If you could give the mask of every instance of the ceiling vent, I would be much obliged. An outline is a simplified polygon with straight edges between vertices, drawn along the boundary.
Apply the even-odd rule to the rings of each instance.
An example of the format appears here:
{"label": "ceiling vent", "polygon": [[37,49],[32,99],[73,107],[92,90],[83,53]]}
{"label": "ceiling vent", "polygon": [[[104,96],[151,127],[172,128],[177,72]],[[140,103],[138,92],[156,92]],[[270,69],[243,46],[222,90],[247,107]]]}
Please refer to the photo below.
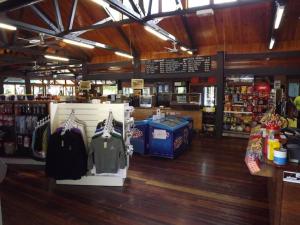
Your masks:
{"label": "ceiling vent", "polygon": [[196,15],[199,16],[210,16],[214,15],[214,13],[213,9],[202,9],[204,10],[200,10],[196,11]]}

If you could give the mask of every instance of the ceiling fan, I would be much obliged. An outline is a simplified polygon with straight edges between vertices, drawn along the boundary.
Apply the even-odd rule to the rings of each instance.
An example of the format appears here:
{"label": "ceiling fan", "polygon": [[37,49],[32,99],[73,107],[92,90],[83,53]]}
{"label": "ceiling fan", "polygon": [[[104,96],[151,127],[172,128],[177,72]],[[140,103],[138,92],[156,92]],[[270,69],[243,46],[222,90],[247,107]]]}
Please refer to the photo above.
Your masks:
{"label": "ceiling fan", "polygon": [[25,45],[24,48],[29,48],[37,46],[42,47],[47,47],[51,44],[53,43],[51,42],[52,43],[48,42],[45,42],[45,34],[41,33],[39,33],[39,37],[37,38],[32,38],[28,39],[20,37],[18,37],[18,39],[26,41],[29,45]]}
{"label": "ceiling fan", "polygon": [[197,49],[189,49],[182,46],[178,48],[177,42],[175,41],[172,42],[173,48],[165,47],[164,48],[168,51],[166,52],[173,53],[177,53],[181,54],[187,52],[192,52],[192,53],[197,51]]}
{"label": "ceiling fan", "polygon": [[173,48],[165,47],[164,47],[167,51],[168,52],[173,53],[177,53],[181,50],[177,48],[177,44],[174,40],[174,42],[172,42]]}

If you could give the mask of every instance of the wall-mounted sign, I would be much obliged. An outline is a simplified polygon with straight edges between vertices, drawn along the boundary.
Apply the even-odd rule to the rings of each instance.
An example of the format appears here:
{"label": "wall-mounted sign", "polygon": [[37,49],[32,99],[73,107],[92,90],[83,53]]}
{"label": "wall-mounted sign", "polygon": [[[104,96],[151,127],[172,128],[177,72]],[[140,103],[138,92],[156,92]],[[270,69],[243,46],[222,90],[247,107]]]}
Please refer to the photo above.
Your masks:
{"label": "wall-mounted sign", "polygon": [[274,89],[277,89],[275,90],[279,89],[278,90],[281,89],[281,81],[279,80],[275,80],[274,83]]}
{"label": "wall-mounted sign", "polygon": [[300,184],[300,173],[287,171],[284,171],[283,174],[283,181],[292,183],[296,183]]}
{"label": "wall-mounted sign", "polygon": [[91,88],[91,82],[89,81],[81,81],[80,84],[80,89],[83,90],[90,90]]}
{"label": "wall-mounted sign", "polygon": [[158,60],[150,60],[146,61],[145,66],[145,72],[148,74],[155,74],[176,73],[182,73],[209,72],[211,69],[211,57],[209,56],[195,56],[197,57],[181,58],[160,59]]}
{"label": "wall-mounted sign", "polygon": [[134,89],[143,89],[144,87],[144,79],[131,79],[131,88]]}

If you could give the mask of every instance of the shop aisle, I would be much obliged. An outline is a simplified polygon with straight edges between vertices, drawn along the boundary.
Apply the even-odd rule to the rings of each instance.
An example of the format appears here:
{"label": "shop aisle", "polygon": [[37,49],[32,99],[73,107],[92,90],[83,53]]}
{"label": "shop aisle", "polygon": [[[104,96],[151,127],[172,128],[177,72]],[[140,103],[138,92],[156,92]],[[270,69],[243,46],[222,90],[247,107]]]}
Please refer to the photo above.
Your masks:
{"label": "shop aisle", "polygon": [[1,192],[4,225],[51,225],[66,224],[79,225],[98,224],[133,225],[137,224],[162,225],[166,224],[191,225],[251,225],[268,225],[267,179],[260,177],[251,176],[244,162],[244,156],[247,140],[235,139],[227,139],[218,140],[206,138],[200,138],[193,142],[191,149],[185,152],[175,160],[136,156],[131,161],[129,177],[124,187],[67,186],[57,185],[48,192],[48,181],[44,177],[43,171],[34,168],[10,167],[6,179],[0,188]]}

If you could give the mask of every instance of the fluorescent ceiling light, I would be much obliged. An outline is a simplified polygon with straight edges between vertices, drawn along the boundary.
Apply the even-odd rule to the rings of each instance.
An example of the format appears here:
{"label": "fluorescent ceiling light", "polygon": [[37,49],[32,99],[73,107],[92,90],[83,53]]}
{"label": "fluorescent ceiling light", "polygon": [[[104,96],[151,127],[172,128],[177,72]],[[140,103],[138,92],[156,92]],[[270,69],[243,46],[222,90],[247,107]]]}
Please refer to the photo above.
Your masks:
{"label": "fluorescent ceiling light", "polygon": [[214,0],[214,4],[219,4],[226,3],[235,2],[238,0]]}
{"label": "fluorescent ceiling light", "polygon": [[189,50],[190,51],[187,51],[188,54],[193,55],[193,52]]}
{"label": "fluorescent ceiling light", "polygon": [[105,44],[99,43],[98,42],[94,44],[97,45],[95,46],[102,48],[106,48],[106,45]]}
{"label": "fluorescent ceiling light", "polygon": [[179,48],[183,51],[187,51],[188,49],[182,46]]}
{"label": "fluorescent ceiling light", "polygon": [[145,29],[149,32],[161,39],[165,41],[169,39],[168,38],[155,30],[154,29],[147,26],[145,26]]}
{"label": "fluorescent ceiling light", "polygon": [[269,49],[272,49],[275,43],[275,39],[273,38],[271,38],[269,46]]}
{"label": "fluorescent ceiling light", "polygon": [[128,54],[116,51],[115,53],[116,55],[128,58],[132,59],[134,57]]}
{"label": "fluorescent ceiling light", "polygon": [[33,39],[29,40],[30,45],[31,44],[35,44],[40,42],[40,40],[38,39]]}
{"label": "fluorescent ceiling light", "polygon": [[62,57],[58,56],[47,55],[43,56],[48,59],[60,61],[69,61],[69,59],[67,58]]}
{"label": "fluorescent ceiling light", "polygon": [[282,19],[285,7],[284,5],[279,5],[277,2],[276,14],[275,16],[274,29],[278,29]]}
{"label": "fluorescent ceiling light", "polygon": [[17,27],[10,25],[2,23],[0,23],[0,28],[15,31],[13,30],[17,30]]}
{"label": "fluorescent ceiling light", "polygon": [[109,7],[109,4],[106,2],[102,0],[91,0],[97,4],[101,5],[103,7]]}
{"label": "fluorescent ceiling light", "polygon": [[173,34],[168,34],[169,38],[173,40],[176,40],[175,36],[171,35]]}
{"label": "fluorescent ceiling light", "polygon": [[94,47],[95,46],[91,45],[80,42],[67,39],[63,39],[63,42],[74,45],[86,48],[93,49]]}

